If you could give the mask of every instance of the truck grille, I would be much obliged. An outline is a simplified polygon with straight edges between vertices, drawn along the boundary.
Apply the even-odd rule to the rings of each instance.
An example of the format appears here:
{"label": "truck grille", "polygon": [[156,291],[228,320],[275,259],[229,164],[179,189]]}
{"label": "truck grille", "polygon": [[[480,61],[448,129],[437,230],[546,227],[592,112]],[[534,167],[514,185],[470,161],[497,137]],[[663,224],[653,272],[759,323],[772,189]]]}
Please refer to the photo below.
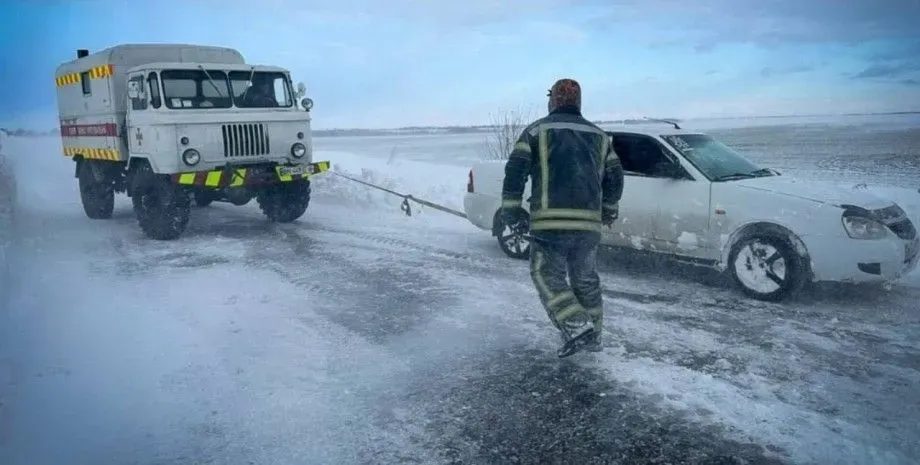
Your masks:
{"label": "truck grille", "polygon": [[250,124],[228,124],[222,125],[223,148],[225,157],[246,157],[251,156],[266,155],[270,153],[270,145],[269,136],[263,124],[254,123]]}

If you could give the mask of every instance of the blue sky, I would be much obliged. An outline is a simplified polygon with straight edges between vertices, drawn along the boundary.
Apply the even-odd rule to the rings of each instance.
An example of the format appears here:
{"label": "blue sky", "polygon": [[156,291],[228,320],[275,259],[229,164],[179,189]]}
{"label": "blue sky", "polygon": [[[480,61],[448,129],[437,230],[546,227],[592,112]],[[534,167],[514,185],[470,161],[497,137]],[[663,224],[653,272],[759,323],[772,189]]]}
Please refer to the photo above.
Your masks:
{"label": "blue sky", "polygon": [[487,123],[491,114],[515,108],[530,110],[535,117],[545,111],[545,91],[557,77],[572,77],[582,82],[585,114],[591,119],[643,116],[709,117],[920,110],[920,2],[913,0],[698,0],[693,2],[666,0],[468,0],[464,2],[391,0],[307,0],[107,2],[97,1],[5,1],[0,4],[2,64],[0,68],[0,125],[51,128],[57,124],[54,79],[55,66],[73,58],[77,47],[96,51],[119,43],[174,42],[228,46],[240,50],[248,62],[290,68],[296,81],[303,81],[316,104],[313,114],[316,128]]}

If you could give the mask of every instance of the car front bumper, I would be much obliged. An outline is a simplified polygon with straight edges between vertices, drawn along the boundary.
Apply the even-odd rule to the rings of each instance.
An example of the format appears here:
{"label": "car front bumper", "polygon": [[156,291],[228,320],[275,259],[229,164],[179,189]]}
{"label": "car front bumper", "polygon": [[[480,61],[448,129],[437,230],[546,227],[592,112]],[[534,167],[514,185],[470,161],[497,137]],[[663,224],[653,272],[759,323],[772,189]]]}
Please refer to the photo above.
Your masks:
{"label": "car front bumper", "polygon": [[879,240],[856,240],[848,238],[837,238],[819,237],[803,238],[809,253],[815,281],[830,281],[856,283],[865,282],[888,282],[897,280],[915,270],[920,260],[920,236],[908,241],[892,235],[887,238]]}

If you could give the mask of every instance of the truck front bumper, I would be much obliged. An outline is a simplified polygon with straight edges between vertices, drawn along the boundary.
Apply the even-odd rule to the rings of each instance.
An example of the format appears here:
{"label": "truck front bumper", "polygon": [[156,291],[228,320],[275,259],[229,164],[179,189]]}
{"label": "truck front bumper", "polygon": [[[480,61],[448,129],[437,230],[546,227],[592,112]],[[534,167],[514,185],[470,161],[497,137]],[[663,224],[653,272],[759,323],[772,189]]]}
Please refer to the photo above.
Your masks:
{"label": "truck front bumper", "polygon": [[321,161],[308,164],[298,165],[253,165],[242,167],[233,167],[229,166],[222,169],[207,171],[178,173],[171,175],[172,181],[180,185],[211,188],[244,187],[255,187],[309,179],[312,176],[329,170],[330,161]]}

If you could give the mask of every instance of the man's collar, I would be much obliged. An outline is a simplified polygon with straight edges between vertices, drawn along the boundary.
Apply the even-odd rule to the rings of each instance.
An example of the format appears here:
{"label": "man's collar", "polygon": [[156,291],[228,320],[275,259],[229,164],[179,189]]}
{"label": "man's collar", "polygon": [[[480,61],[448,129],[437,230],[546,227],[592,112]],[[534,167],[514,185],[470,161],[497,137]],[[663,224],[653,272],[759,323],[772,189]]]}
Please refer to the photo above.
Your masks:
{"label": "man's collar", "polygon": [[550,112],[551,115],[561,113],[568,114],[572,114],[581,116],[581,111],[577,106],[571,105],[564,105],[555,108],[554,110]]}

